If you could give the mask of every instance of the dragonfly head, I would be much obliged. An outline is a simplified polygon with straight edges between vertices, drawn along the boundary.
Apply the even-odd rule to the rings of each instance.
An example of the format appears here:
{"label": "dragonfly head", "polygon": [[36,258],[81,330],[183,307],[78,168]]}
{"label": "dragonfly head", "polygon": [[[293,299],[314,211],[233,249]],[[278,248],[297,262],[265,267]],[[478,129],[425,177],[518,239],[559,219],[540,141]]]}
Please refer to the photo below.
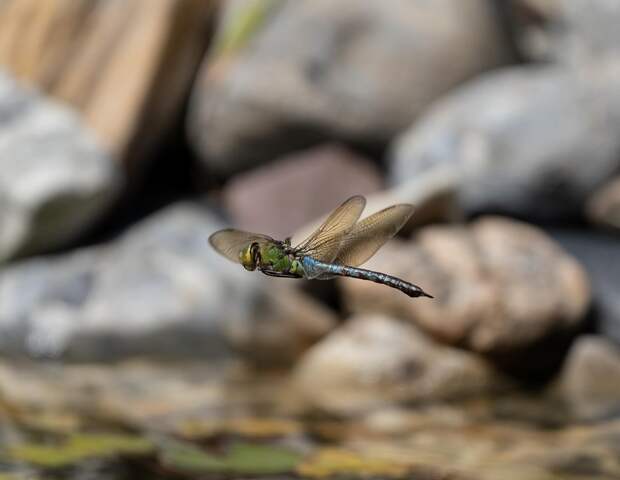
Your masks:
{"label": "dragonfly head", "polygon": [[254,242],[249,244],[245,249],[241,250],[239,256],[240,262],[246,270],[252,271],[255,270],[260,261],[260,250],[258,242]]}

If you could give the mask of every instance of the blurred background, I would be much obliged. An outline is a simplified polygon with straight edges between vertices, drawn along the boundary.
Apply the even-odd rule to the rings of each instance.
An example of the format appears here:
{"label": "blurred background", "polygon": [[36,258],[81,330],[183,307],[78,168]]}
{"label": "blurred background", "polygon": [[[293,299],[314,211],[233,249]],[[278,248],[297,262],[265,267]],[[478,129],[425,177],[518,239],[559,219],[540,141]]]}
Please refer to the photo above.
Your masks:
{"label": "blurred background", "polygon": [[[4,0],[0,1],[0,479],[368,478],[545,480],[620,479],[620,1],[607,0]],[[365,265],[422,285],[435,299],[412,299],[381,285],[346,279],[323,282],[289,281],[251,273],[217,255],[206,242],[212,232],[230,225],[282,238],[305,230],[354,193],[368,197],[367,213],[400,201],[416,204],[416,213],[401,233]]]}

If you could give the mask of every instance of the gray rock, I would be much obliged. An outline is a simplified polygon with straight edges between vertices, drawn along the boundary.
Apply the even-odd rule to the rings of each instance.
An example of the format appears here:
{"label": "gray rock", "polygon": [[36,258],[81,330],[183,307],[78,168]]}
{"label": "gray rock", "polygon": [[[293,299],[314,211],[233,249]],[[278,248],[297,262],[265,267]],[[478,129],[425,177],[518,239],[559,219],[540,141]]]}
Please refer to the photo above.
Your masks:
{"label": "gray rock", "polygon": [[[265,278],[263,283],[239,266],[220,257],[207,243],[207,237],[220,225],[215,219],[191,204],[181,204],[154,215],[109,245],[90,248],[57,257],[27,261],[0,272],[0,351],[7,354],[27,354],[37,356],[55,356],[83,360],[100,360],[143,354],[165,357],[221,357],[238,347],[250,352],[254,359],[265,361],[287,361],[330,329],[334,317],[323,307],[295,292],[279,289],[285,285]],[[299,307],[298,311],[283,300],[288,298]]]}
{"label": "gray rock", "polygon": [[[438,339],[489,355],[506,356],[506,360],[525,366],[536,362],[535,356],[523,353],[531,347],[560,332],[572,332],[581,324],[590,301],[589,283],[585,273],[578,263],[543,232],[532,226],[500,217],[483,217],[468,226],[429,226],[419,231],[414,242],[392,242],[379,251],[364,267],[385,272],[417,284],[436,298],[412,300],[398,291],[369,282],[352,279],[341,279],[345,303],[350,310],[357,312],[381,311],[411,321]],[[542,351],[544,357],[550,357],[551,351]]]}
{"label": "gray rock", "polygon": [[555,228],[549,230],[550,235],[556,240],[572,255],[577,259],[587,272],[591,285],[594,326],[597,333],[613,340],[620,345],[620,297],[618,293],[620,289],[620,244],[616,235],[602,232]]}
{"label": "gray rock", "polygon": [[371,213],[398,203],[409,203],[415,207],[414,214],[400,232],[407,234],[413,227],[441,221],[459,221],[464,219],[464,214],[458,202],[458,195],[459,177],[453,169],[447,167],[443,169],[435,169],[424,174],[404,181],[393,187],[367,197],[366,211]]}
{"label": "gray rock", "polygon": [[507,384],[485,361],[474,354],[435,343],[411,325],[381,314],[356,316],[310,349],[302,358],[294,374],[295,385],[309,404],[327,411],[348,414],[387,404],[414,401],[429,401],[459,397],[486,392]]}
{"label": "gray rock", "polygon": [[491,211],[538,219],[551,220],[579,216],[589,195],[620,168],[620,96],[617,85],[620,80],[620,62],[592,63],[580,70],[554,66],[515,67],[488,74],[449,94],[400,137],[395,144],[390,159],[391,182],[396,185],[437,169],[452,168],[459,180],[460,203],[467,212]]}
{"label": "gray rock", "polygon": [[[197,83],[191,107],[190,128],[194,144],[207,166],[225,175],[289,151],[301,148],[327,138],[373,144],[384,143],[413,120],[430,102],[454,86],[480,72],[505,62],[508,57],[505,40],[498,27],[492,6],[484,0],[440,0],[432,2],[349,0],[335,2],[327,0],[302,0],[247,2],[220,25],[220,37],[229,37],[242,20],[257,27],[237,43],[237,49],[209,56]],[[257,13],[256,3],[277,5],[269,11]],[[252,15],[263,20],[250,22]]]}
{"label": "gray rock", "polygon": [[616,177],[607,183],[593,194],[589,200],[587,206],[587,210],[588,218],[594,223],[620,232],[620,177]]}
{"label": "gray rock", "polygon": [[620,54],[620,31],[618,27],[620,20],[620,4],[615,0],[511,0],[518,32],[517,39],[524,54],[533,59],[551,59],[564,62],[579,63],[595,57]]}
{"label": "gray rock", "polygon": [[66,107],[47,99],[33,91],[19,87],[11,78],[0,72],[0,262],[18,255],[30,254],[61,246],[83,232],[97,220],[110,204],[120,186],[120,170],[113,160],[94,140],[82,124],[79,117]]}
{"label": "gray rock", "polygon": [[573,413],[578,418],[584,420],[592,420],[620,413],[620,350],[616,345],[601,337],[592,335],[581,337],[576,341],[571,350],[559,378],[557,387]]}

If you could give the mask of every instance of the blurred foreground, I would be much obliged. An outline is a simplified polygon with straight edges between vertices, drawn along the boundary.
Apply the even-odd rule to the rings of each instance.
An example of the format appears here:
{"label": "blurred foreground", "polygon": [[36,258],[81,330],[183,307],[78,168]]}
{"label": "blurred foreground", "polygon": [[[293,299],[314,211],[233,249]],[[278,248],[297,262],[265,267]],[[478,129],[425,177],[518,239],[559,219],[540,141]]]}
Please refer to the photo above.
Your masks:
{"label": "blurred foreground", "polygon": [[[620,3],[607,0],[439,0],[432,2],[405,0],[233,0],[226,2],[182,0],[99,2],[92,0],[7,0],[0,7],[0,480],[42,478],[363,478],[548,480],[620,478],[620,49]],[[408,226],[364,266],[416,282],[436,298],[414,300],[380,285],[347,279],[325,282],[285,281],[249,272],[217,255],[206,243],[211,232],[229,225],[282,238],[300,239],[324,214],[355,193],[369,197],[366,215],[395,202],[415,203],[417,210]]]}

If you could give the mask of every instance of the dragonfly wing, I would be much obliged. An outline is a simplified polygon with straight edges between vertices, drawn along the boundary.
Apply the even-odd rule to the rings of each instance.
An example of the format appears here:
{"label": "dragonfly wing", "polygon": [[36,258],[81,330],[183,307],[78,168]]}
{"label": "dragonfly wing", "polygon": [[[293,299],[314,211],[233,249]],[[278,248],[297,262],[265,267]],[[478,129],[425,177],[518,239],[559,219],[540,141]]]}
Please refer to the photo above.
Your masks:
{"label": "dragonfly wing", "polygon": [[310,256],[322,262],[332,262],[337,255],[341,246],[343,238],[353,227],[359,219],[364,208],[366,201],[364,197],[359,195],[351,197],[341,204],[337,209],[333,211],[321,226],[295,248],[295,251],[300,254]]}
{"label": "dragonfly wing", "polygon": [[335,262],[343,265],[358,266],[364,263],[374,255],[377,251],[405,225],[413,213],[414,207],[408,204],[398,204],[387,208],[365,218],[356,224],[345,236],[342,242]]}
{"label": "dragonfly wing", "polygon": [[260,244],[275,242],[272,238],[264,235],[233,229],[223,229],[212,234],[209,238],[209,242],[215,250],[233,262],[240,263],[240,252],[252,243],[256,242]]}

